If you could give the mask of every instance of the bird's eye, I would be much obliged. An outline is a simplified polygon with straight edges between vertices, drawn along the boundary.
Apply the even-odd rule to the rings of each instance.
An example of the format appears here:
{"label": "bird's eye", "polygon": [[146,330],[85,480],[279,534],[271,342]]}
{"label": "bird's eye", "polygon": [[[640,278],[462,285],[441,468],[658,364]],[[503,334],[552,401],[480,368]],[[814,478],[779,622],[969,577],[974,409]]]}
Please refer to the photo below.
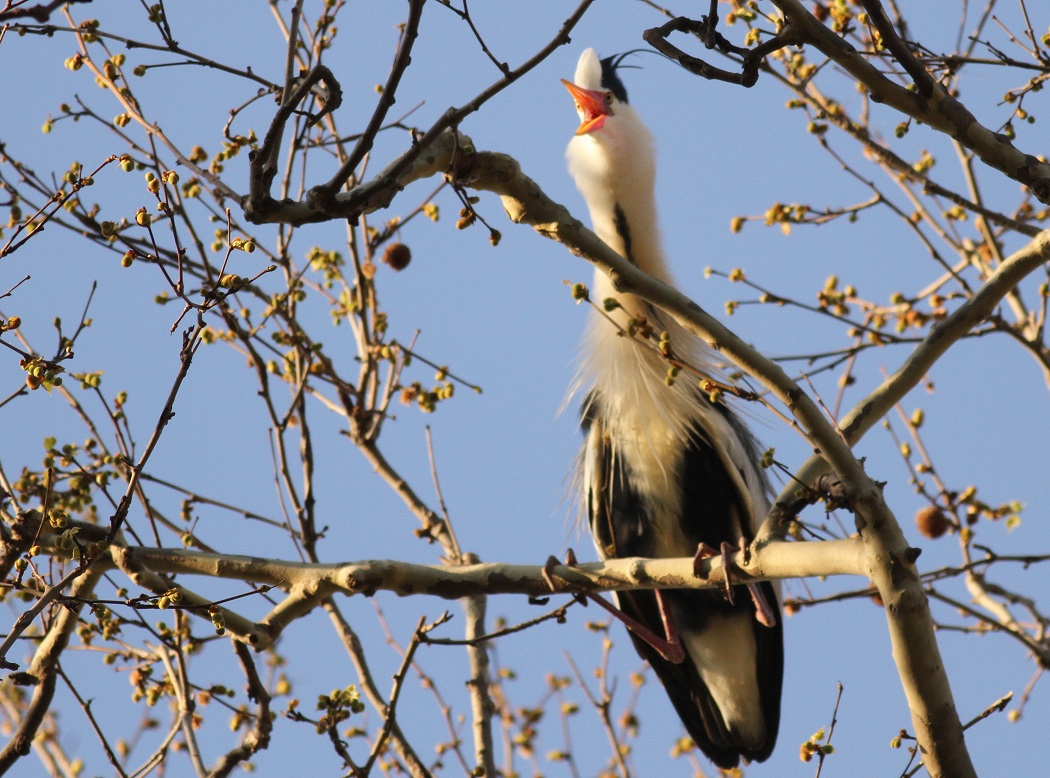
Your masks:
{"label": "bird's eye", "polygon": [[607,105],[611,105],[613,101],[614,97],[613,92],[606,92],[604,96],[604,101]]}

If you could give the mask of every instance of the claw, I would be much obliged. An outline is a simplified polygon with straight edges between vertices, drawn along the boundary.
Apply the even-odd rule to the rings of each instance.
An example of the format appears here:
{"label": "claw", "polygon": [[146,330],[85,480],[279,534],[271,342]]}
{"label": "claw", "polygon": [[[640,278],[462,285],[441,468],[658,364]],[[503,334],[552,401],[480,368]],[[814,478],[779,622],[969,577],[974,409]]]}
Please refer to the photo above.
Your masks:
{"label": "claw", "polygon": [[699,578],[701,577],[700,563],[705,559],[715,556],[719,553],[705,543],[701,542],[698,545],[693,561],[693,576]]}
{"label": "claw", "polygon": [[701,541],[693,558],[693,573],[695,577],[701,577],[700,564],[704,559],[720,556],[722,560],[722,567],[725,579],[718,587],[723,596],[731,605],[734,601],[732,592],[731,569],[731,558],[733,551],[732,546],[726,542],[722,543],[718,551]]}
{"label": "claw", "polygon": [[734,604],[733,586],[731,574],[732,566],[732,556],[735,551],[731,543],[723,542],[720,546],[720,550],[724,576],[724,581],[721,587],[722,595],[730,605]]}
{"label": "claw", "polygon": [[559,564],[558,560],[555,556],[550,555],[544,565],[541,574],[551,591],[556,593],[557,587],[554,578],[553,568]]}
{"label": "claw", "polygon": [[751,559],[751,548],[745,537],[741,536],[738,542],[738,548],[742,555],[744,564],[748,565]]}

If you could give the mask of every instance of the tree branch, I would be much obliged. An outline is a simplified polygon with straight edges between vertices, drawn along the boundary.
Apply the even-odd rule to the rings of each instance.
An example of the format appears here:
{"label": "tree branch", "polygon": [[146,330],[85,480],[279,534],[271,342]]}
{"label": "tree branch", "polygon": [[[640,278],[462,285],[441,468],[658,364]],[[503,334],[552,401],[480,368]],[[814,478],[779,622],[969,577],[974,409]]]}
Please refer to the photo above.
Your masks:
{"label": "tree branch", "polygon": [[[1050,165],[1015,148],[1006,136],[996,133],[983,126],[963,104],[938,83],[921,78],[920,92],[913,92],[887,78],[849,43],[815,18],[799,0],[771,0],[784,15],[787,22],[803,40],[818,49],[855,78],[869,90],[871,98],[948,135],[973,152],[986,164],[1028,187],[1041,202],[1050,204]],[[901,65],[912,73],[907,61],[909,53]]]}
{"label": "tree branch", "polygon": [[[77,625],[82,604],[78,603],[60,609],[40,643],[26,672],[27,676],[36,679],[32,698],[21,712],[21,720],[16,731],[0,752],[0,774],[5,774],[17,760],[29,753],[34,739],[52,702],[58,676],[57,665],[61,655]],[[101,574],[101,565],[89,569],[75,580],[71,588],[71,595],[80,598],[89,598]]]}
{"label": "tree branch", "polygon": [[559,47],[570,42],[570,33],[595,0],[582,0],[576,9],[564,23],[553,38],[542,49],[516,69],[505,72],[504,76],[461,107],[449,109],[403,154],[368,184],[355,187],[348,192],[334,194],[330,187],[331,183],[314,187],[302,201],[276,201],[251,193],[240,200],[246,219],[253,223],[286,223],[294,226],[337,219],[353,219],[387,206],[409,182],[444,171],[432,168],[433,158],[443,156],[444,148],[463,120],[491,99],[539,65]]}
{"label": "tree branch", "polygon": [[[302,604],[304,591],[373,595],[379,591],[389,591],[402,596],[427,595],[451,600],[483,594],[518,594],[541,596],[556,593],[593,592],[639,589],[716,588],[724,582],[720,555],[699,563],[699,578],[693,575],[692,558],[674,559],[624,558],[573,566],[557,565],[550,570],[553,588],[544,574],[545,566],[484,563],[457,566],[425,565],[389,560],[379,560],[318,564],[178,549],[143,547],[125,550],[126,555],[135,563],[166,574],[198,575],[291,587],[289,599]],[[807,542],[773,542],[753,554],[746,565],[741,552],[732,559],[742,570],[733,577],[741,583],[787,578],[849,574],[868,575],[858,539]],[[250,644],[259,651],[267,646],[264,641]],[[305,606],[296,610],[296,616],[306,612]],[[107,567],[105,557],[96,566]]]}
{"label": "tree branch", "polygon": [[[852,447],[909,392],[922,381],[932,367],[952,346],[966,335],[978,324],[992,314],[1002,299],[1026,277],[1050,261],[1050,229],[1040,233],[1025,246],[1004,260],[977,292],[942,321],[933,326],[928,334],[896,371],[859,402],[841,419],[839,427],[844,438]],[[814,454],[796,472],[796,480],[810,484],[826,470],[827,466],[822,457]],[[797,487],[789,484],[778,498],[786,500],[792,496]]]}

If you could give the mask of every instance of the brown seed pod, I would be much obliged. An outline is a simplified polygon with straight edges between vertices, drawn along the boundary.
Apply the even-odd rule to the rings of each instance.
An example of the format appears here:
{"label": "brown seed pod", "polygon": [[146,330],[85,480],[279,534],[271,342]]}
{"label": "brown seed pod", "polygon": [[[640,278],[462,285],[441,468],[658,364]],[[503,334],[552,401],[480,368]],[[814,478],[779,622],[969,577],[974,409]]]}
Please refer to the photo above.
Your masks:
{"label": "brown seed pod", "polygon": [[942,510],[933,506],[928,506],[917,513],[915,518],[918,530],[923,535],[929,538],[934,539],[941,537],[948,530],[950,523]]}
{"label": "brown seed pod", "polygon": [[389,265],[394,271],[400,271],[407,267],[411,260],[411,252],[408,246],[402,243],[392,243],[387,246],[382,257],[382,261]]}

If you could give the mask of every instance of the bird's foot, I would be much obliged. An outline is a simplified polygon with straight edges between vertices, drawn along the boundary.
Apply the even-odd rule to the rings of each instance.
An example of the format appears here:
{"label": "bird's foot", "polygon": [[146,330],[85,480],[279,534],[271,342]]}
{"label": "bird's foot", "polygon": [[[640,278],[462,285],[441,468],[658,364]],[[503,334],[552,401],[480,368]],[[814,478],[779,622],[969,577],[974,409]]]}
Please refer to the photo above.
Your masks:
{"label": "bird's foot", "polygon": [[[731,571],[733,567],[731,556],[734,551],[733,546],[727,542],[722,542],[719,552],[704,543],[700,543],[694,558],[694,576],[700,577],[699,564],[705,559],[716,556],[721,556],[724,574],[724,580],[719,587],[724,597],[730,604],[734,604],[733,587],[731,576]],[[746,587],[755,607],[755,618],[762,625],[772,628],[777,624],[776,612],[770,604],[759,583],[747,583]],[[738,545],[746,561],[750,556],[750,549],[745,538],[741,537]]]}
{"label": "bird's foot", "polygon": [[703,542],[699,542],[693,561],[693,575],[698,578],[702,577],[700,564],[704,560],[718,555],[717,551]]}
{"label": "bird's foot", "polygon": [[700,563],[705,559],[717,556],[721,556],[724,579],[719,585],[719,589],[723,596],[730,604],[734,604],[733,587],[731,576],[731,557],[734,552],[732,545],[727,542],[723,542],[717,551],[701,541],[698,546],[693,562],[694,577],[701,577],[700,570]]}
{"label": "bird's foot", "polygon": [[743,559],[745,565],[749,564],[751,557],[751,548],[745,537],[741,536],[738,541],[738,550],[741,552]]}
{"label": "bird's foot", "polygon": [[[552,592],[557,592],[559,588],[556,579],[557,577],[553,571],[555,567],[562,563],[554,556],[549,556],[542,569],[541,574],[548,586]],[[564,564],[569,567],[573,567],[577,565],[577,560],[573,549],[569,548],[566,553],[566,558]],[[573,598],[582,605],[587,606],[587,599],[582,593],[572,593]]]}

